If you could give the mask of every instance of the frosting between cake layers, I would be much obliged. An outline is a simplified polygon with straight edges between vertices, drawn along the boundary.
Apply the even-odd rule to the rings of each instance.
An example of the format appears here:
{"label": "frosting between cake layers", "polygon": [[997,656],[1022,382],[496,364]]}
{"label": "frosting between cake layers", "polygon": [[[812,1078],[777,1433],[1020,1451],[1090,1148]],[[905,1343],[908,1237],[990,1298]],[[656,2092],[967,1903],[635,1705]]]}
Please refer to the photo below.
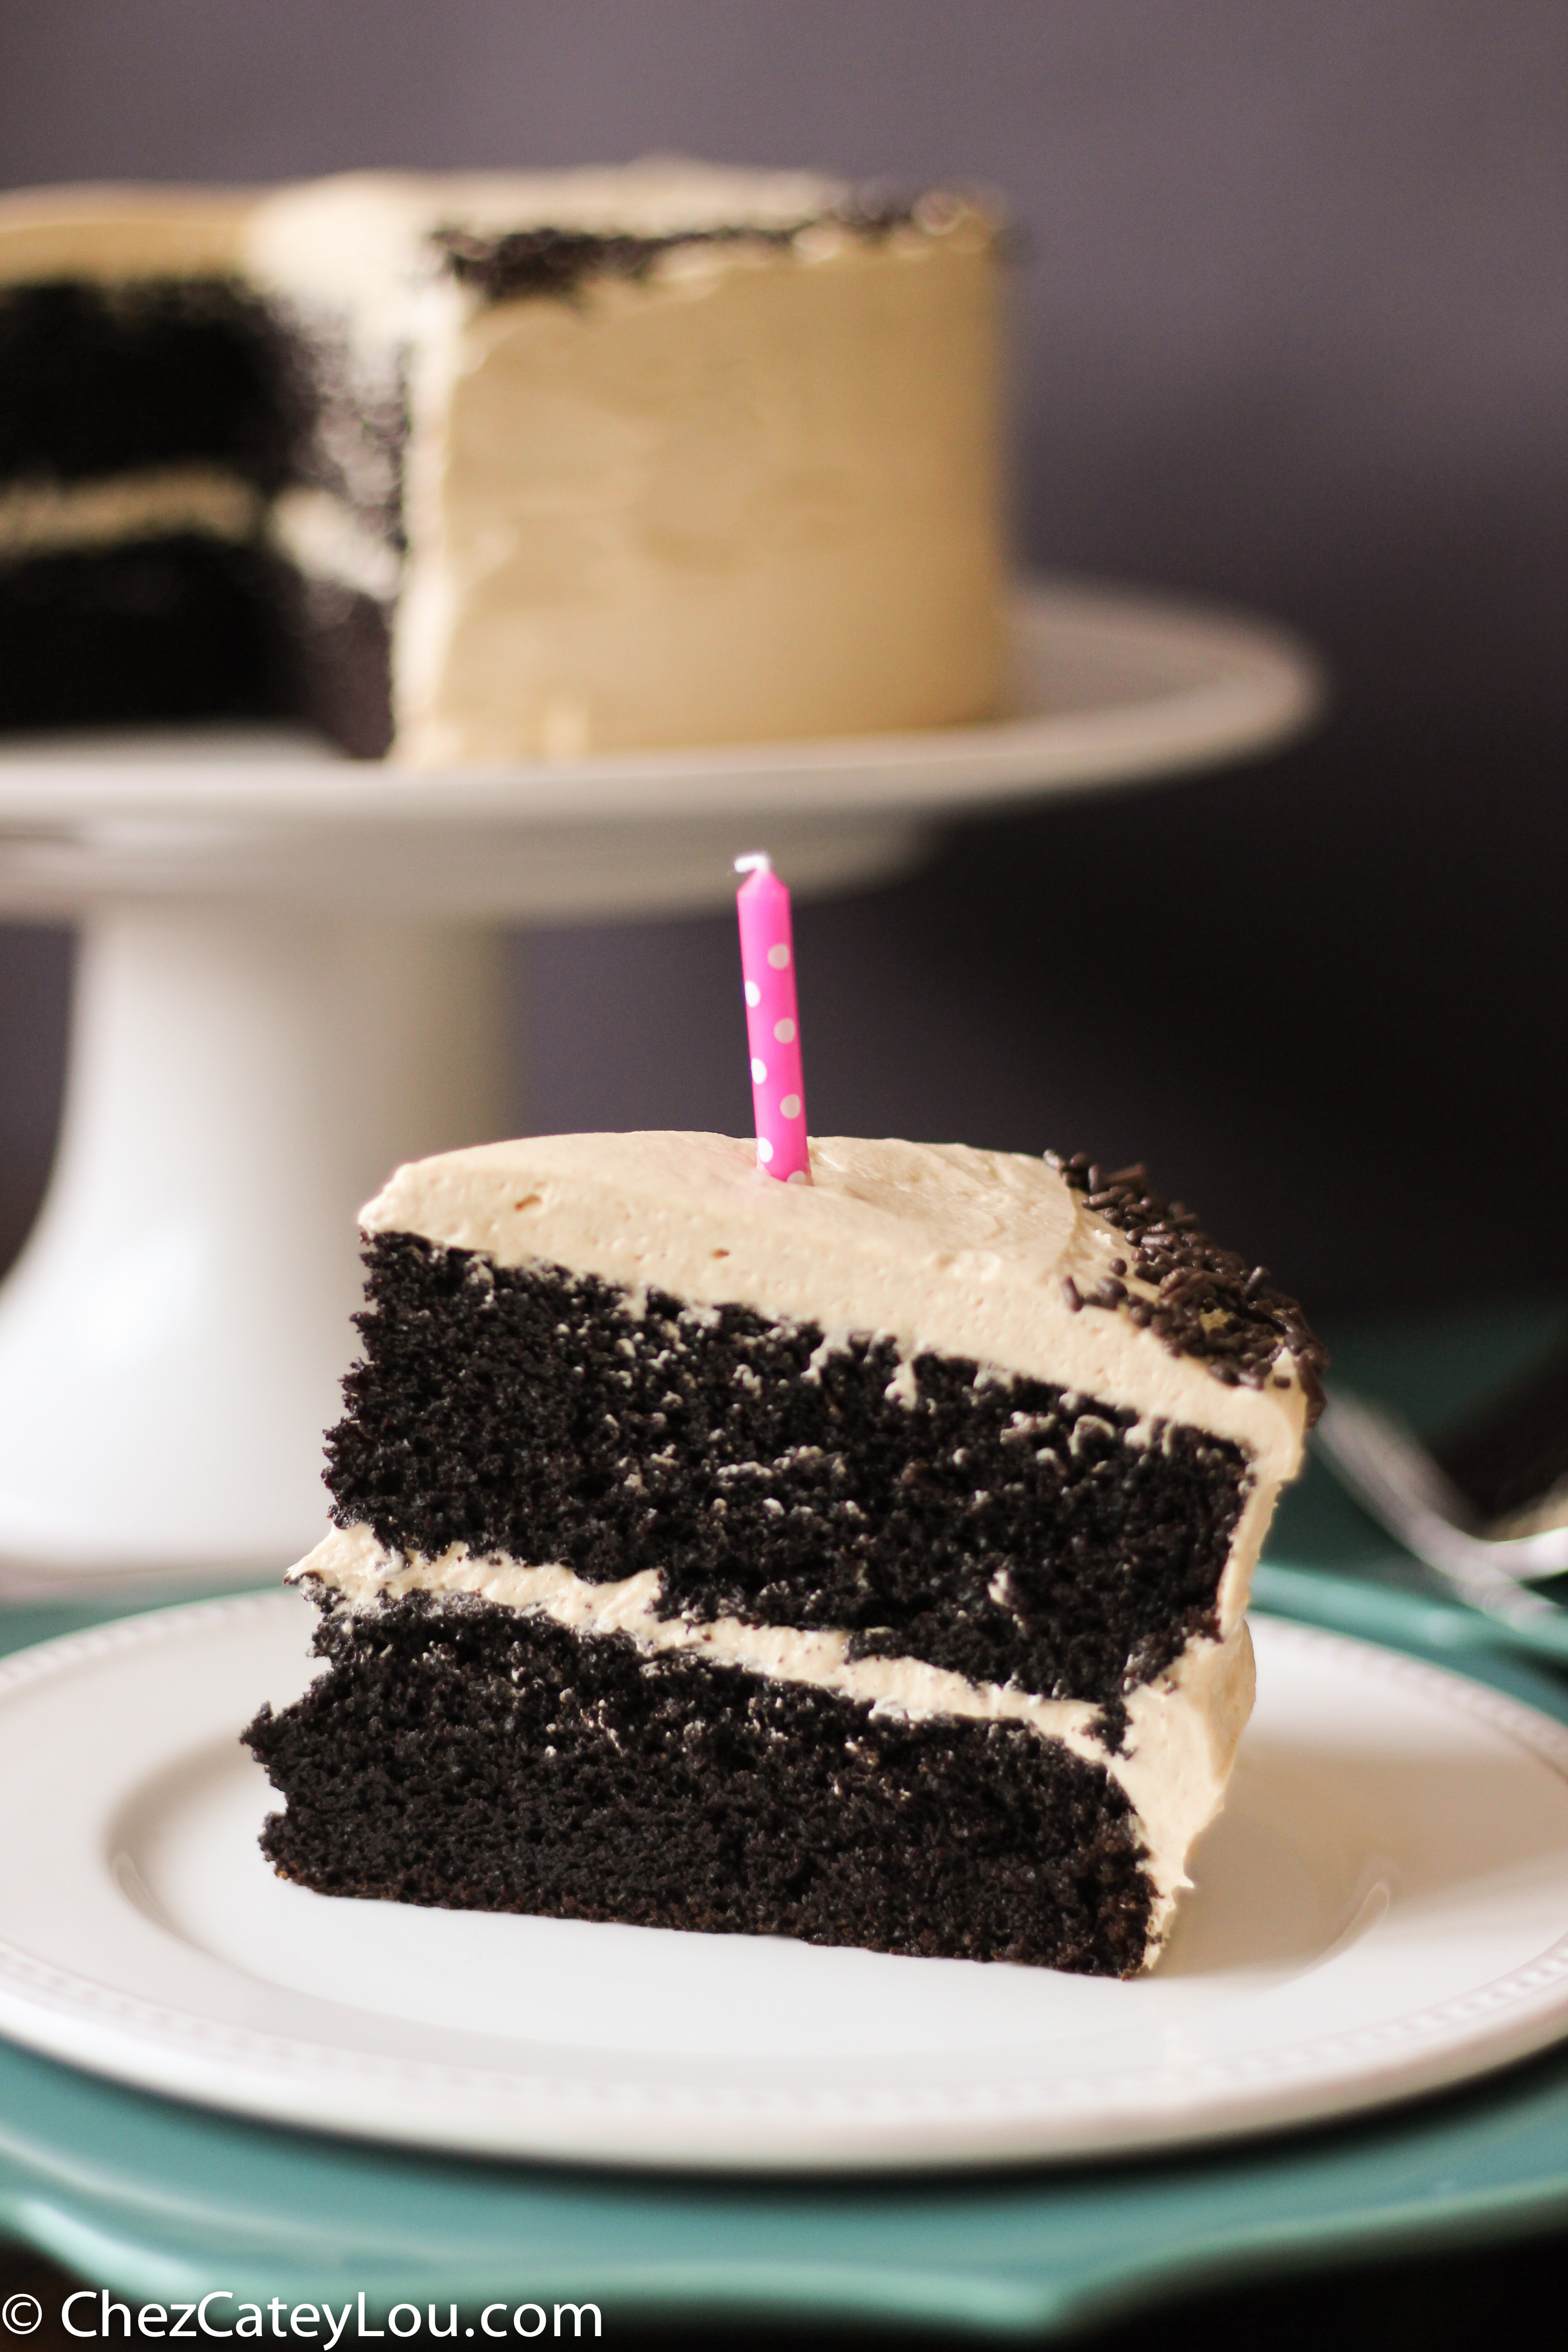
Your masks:
{"label": "frosting between cake layers", "polygon": [[100,479],[61,481],[47,477],[29,477],[0,488],[0,561],[11,561],[191,531],[238,543],[255,538],[261,522],[264,499],[257,488],[225,467],[195,463],[157,467]]}
{"label": "frosting between cake layers", "polygon": [[1067,1276],[1089,1290],[1128,1244],[1044,1160],[957,1146],[838,1138],[813,1139],[813,1185],[781,1186],[757,1170],[752,1143],[713,1135],[660,1132],[532,1138],[477,1147],[401,1167],[360,1216],[367,1233],[407,1232],[513,1266],[540,1262],[593,1274],[638,1297],[651,1286],[700,1305],[740,1304],[771,1318],[817,1325],[830,1348],[858,1333],[889,1333],[907,1360],[927,1350],[1053,1383],[1135,1412],[1145,1439],[1161,1421],[1195,1425],[1241,1443],[1251,1457],[1252,1477],[1217,1601],[1222,1634],[1237,1623],[1280,1483],[1295,1474],[1301,1454],[1307,1400],[1284,1350],[1275,1370],[1289,1387],[1225,1387],[1202,1359],[1175,1352],[1124,1312],[1073,1312],[1062,1287]]}
{"label": "frosting between cake layers", "polygon": [[322,489],[297,488],[284,491],[274,501],[268,515],[267,536],[273,545],[306,577],[332,582],[385,604],[396,597],[403,574],[403,558],[387,538],[369,529],[349,503]]}
{"label": "frosting between cake layers", "polygon": [[415,1593],[470,1596],[548,1620],[585,1638],[627,1635],[646,1655],[678,1654],[781,1681],[811,1685],[880,1711],[917,1720],[942,1717],[1021,1723],[1106,1771],[1122,1790],[1138,1818],[1155,1898],[1152,1916],[1151,1958],[1168,1927],[1194,1841],[1219,1810],[1239,1738],[1251,1710],[1254,1685],[1251,1643],[1243,1619],[1223,1642],[1194,1639],[1165,1675],[1129,1694],[1124,1744],[1113,1751],[1095,1729],[1100,1710],[1090,1702],[1041,1697],[1012,1685],[979,1684],[910,1656],[849,1657],[846,1633],[755,1624],[728,1616],[708,1621],[659,1616],[660,1576],[648,1570],[616,1584],[589,1583],[561,1564],[529,1566],[500,1555],[476,1557],[460,1544],[436,1559],[388,1550],[366,1526],[334,1530],[289,1573],[293,1582],[313,1578],[355,1610]]}

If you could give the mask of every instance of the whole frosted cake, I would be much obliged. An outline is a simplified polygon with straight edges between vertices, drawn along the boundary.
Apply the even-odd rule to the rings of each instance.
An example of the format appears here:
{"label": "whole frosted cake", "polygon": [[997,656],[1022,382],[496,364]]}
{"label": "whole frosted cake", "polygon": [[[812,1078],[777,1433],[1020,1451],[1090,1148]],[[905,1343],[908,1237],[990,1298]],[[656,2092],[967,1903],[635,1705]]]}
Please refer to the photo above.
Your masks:
{"label": "whole frosted cake", "polygon": [[929,726],[981,718],[995,706],[1001,667],[996,470],[996,221],[977,203],[940,191],[898,203],[822,177],[655,161],[616,170],[460,176],[353,175],[260,194],[143,189],[42,190],[0,199],[0,726],[261,710],[310,718],[349,751],[432,765]]}
{"label": "whole frosted cake", "polygon": [[762,1177],[752,1143],[692,1133],[532,1138],[405,1166],[363,1213],[370,1297],[345,1418],[328,1439],[335,1528],[294,1573],[320,1605],[323,1673],[299,1704],[259,1716],[246,1736],[287,1801],[262,1841],[281,1873],[324,1892],[1133,1974],[1162,1947],[1194,1838],[1218,1808],[1253,1691],[1244,1605],[1259,1544],[1316,1402],[1321,1352],[1293,1303],[1149,1192],[1142,1171],[898,1141],[816,1140],[810,1187]]}

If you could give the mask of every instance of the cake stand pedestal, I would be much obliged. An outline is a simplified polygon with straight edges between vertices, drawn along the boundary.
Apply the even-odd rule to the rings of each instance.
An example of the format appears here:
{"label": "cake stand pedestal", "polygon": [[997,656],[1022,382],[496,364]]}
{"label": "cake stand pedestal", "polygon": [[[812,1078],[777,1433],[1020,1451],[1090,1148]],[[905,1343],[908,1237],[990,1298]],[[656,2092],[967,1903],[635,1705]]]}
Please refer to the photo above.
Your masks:
{"label": "cake stand pedestal", "polygon": [[503,1128],[498,934],[503,924],[696,911],[729,899],[732,855],[764,841],[796,890],[864,887],[917,863],[943,821],[1024,799],[1173,774],[1265,751],[1306,725],[1321,698],[1317,669],[1299,645],[1258,623],[1145,599],[1035,582],[1016,596],[1011,716],[984,727],[809,744],[742,747],[443,773],[337,760],[312,738],[260,729],[8,740],[0,750],[0,913],[78,922],[81,931],[63,1129],[47,1198],[23,1255],[0,1293],[0,1589],[20,1591],[86,1580],[273,1573],[315,1541],[324,1523],[320,1434],[336,1414],[360,1285],[353,1213],[398,1160],[492,1136]]}

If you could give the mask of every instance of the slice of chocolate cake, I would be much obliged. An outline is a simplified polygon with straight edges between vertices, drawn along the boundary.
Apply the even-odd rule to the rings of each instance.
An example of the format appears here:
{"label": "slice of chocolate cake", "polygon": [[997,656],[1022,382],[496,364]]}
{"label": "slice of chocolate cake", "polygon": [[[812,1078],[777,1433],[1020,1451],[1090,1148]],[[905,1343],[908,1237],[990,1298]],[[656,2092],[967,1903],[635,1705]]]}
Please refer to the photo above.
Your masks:
{"label": "slice of chocolate cake", "polygon": [[1253,1689],[1244,1610],[1252,1564],[1316,1400],[1321,1353],[1292,1302],[1147,1192],[1142,1172],[900,1141],[817,1140],[810,1187],[761,1176],[751,1143],[702,1134],[531,1138],[404,1167],[364,1213],[370,1300],[346,1417],[327,1442],[336,1528],[294,1572],[321,1606],[323,1673],[302,1700],[245,1735],[287,1801],[262,1840],[280,1873],[325,1892],[1133,1974],[1161,1948],[1194,1838],[1218,1808]]}

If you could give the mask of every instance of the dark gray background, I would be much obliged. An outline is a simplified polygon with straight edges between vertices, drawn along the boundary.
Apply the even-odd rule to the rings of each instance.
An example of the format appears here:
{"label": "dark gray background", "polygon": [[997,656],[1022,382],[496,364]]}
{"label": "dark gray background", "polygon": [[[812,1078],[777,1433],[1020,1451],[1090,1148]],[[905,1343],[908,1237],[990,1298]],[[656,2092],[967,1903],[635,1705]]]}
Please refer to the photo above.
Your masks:
{"label": "dark gray background", "polygon": [[[1017,299],[1017,545],[1052,565],[1253,603],[1307,631],[1336,671],[1339,715],[1312,745],[1248,771],[964,829],[925,876],[890,891],[804,909],[797,928],[814,1126],[1135,1157],[1327,1311],[1434,1302],[1568,1276],[1561,1192],[1565,822],[1563,765],[1565,13],[1539,0],[797,0],[789,8],[713,0],[7,0],[0,18],[0,178],[260,178],[379,163],[430,167],[618,160],[652,148],[907,179],[963,174],[1000,184],[1031,235]],[[748,1125],[731,924],[718,920],[545,934],[518,950],[530,997],[532,1125]],[[14,1240],[41,1184],[55,1116],[68,951],[58,935],[0,932],[0,1218]]]}

